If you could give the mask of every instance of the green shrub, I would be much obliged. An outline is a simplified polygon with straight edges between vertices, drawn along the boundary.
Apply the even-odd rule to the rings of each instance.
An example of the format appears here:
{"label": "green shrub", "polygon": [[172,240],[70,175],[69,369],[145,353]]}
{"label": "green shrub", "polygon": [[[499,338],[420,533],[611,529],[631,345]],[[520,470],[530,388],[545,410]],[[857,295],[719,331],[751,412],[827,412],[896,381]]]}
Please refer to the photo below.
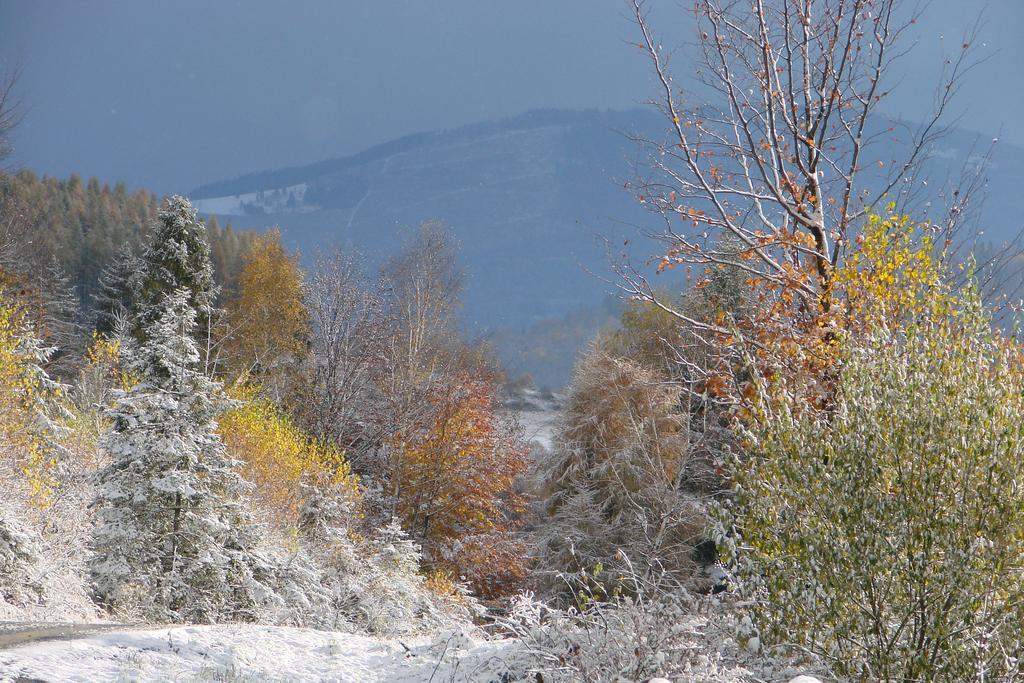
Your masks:
{"label": "green shrub", "polygon": [[1021,678],[1024,625],[1024,377],[1021,348],[991,331],[990,320],[972,291],[957,306],[936,306],[919,318],[843,340],[833,402],[826,411],[812,410],[777,384],[762,384],[747,434],[747,456],[734,460],[734,497],[717,513],[724,525],[720,540],[734,569],[738,590],[748,598],[762,643],[792,647],[822,657],[837,674],[856,680],[940,681],[1009,680]]}

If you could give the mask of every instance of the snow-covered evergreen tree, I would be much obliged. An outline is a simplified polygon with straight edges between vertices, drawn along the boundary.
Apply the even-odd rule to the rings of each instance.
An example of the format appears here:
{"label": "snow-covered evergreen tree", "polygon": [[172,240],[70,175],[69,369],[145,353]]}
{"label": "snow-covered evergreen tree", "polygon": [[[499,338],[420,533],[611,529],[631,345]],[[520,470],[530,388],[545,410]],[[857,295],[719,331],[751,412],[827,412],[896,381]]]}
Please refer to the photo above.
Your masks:
{"label": "snow-covered evergreen tree", "polygon": [[6,517],[7,509],[0,512],[0,605],[19,605],[36,602],[41,599],[43,590],[38,578],[32,575],[31,568],[36,559],[36,548],[29,537],[15,520]]}
{"label": "snow-covered evergreen tree", "polygon": [[30,277],[35,295],[31,313],[36,333],[52,351],[43,365],[49,373],[61,378],[69,378],[77,369],[77,363],[84,348],[86,333],[81,319],[79,297],[69,277],[57,260],[53,258],[38,268]]}
{"label": "snow-covered evergreen tree", "polygon": [[197,218],[196,211],[186,197],[172,196],[160,211],[152,240],[143,254],[139,288],[135,334],[140,340],[145,337],[147,326],[155,321],[165,296],[181,290],[188,290],[187,302],[196,313],[196,328],[201,334],[207,329],[213,316],[218,289],[214,281],[214,274],[206,226]]}
{"label": "snow-covered evergreen tree", "polygon": [[194,339],[196,317],[190,289],[181,288],[164,297],[163,305],[155,307],[141,344],[128,351],[128,366],[141,381],[118,398],[109,414],[113,425],[101,443],[113,460],[98,476],[98,509],[91,569],[97,599],[113,609],[138,608],[146,618],[170,621],[203,622],[256,619],[259,606],[272,598],[273,567],[255,551],[255,527],[238,502],[247,485],[233,470],[213,421],[221,403],[217,384],[195,368],[200,358]]}
{"label": "snow-covered evergreen tree", "polygon": [[109,336],[114,334],[119,324],[126,319],[134,308],[141,285],[142,260],[136,255],[130,244],[124,244],[114,259],[100,274],[97,289],[93,296],[94,318],[94,328],[101,334]]}

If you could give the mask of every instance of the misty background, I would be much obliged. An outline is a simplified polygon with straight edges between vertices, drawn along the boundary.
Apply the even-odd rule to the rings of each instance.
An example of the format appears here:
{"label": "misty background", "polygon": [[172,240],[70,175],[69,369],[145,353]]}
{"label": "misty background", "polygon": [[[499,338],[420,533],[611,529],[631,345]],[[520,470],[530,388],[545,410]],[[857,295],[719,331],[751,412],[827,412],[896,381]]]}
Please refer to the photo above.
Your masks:
{"label": "misty background", "polygon": [[[641,52],[628,44],[638,36],[621,0],[521,0],[511,4],[470,0],[361,2],[321,0],[285,3],[268,0],[221,2],[186,0],[170,3],[133,0],[76,1],[1,0],[0,5],[0,61],[24,64],[20,92],[28,106],[27,118],[15,134],[15,165],[63,177],[74,171],[160,192],[186,192],[201,184],[245,173],[346,155],[402,135],[511,116],[535,108],[629,108],[642,104],[654,90]],[[891,116],[917,120],[927,113],[944,44],[956,47],[966,27],[984,10],[978,55],[988,59],[984,72],[1000,76],[969,78],[959,102],[963,127],[1024,145],[1019,118],[1008,114],[1023,109],[1024,4],[1016,0],[935,0],[918,26],[919,46],[902,61],[905,75],[885,108]],[[692,38],[693,16],[675,1],[657,3],[656,27],[667,45]]]}
{"label": "misty background", "polygon": [[[513,4],[472,0],[359,2],[323,0],[230,2],[109,0],[102,2],[0,0],[0,68],[21,70],[18,92],[25,118],[15,131],[9,167],[65,179],[73,173],[158,194],[187,194],[202,214],[245,229],[280,226],[285,245],[300,252],[305,264],[335,247],[361,251],[374,269],[401,245],[404,231],[424,221],[441,220],[460,243],[467,283],[461,320],[467,333],[492,340],[509,374],[529,373],[541,384],[556,387],[567,383],[578,350],[619,312],[609,260],[627,257],[642,266],[658,248],[638,238],[651,219],[624,188],[644,154],[622,133],[637,132],[656,139],[665,125],[646,101],[658,92],[625,0],[522,0]],[[958,127],[934,153],[927,177],[942,179],[966,167],[998,137],[988,174],[989,198],[978,220],[993,243],[1013,237],[1023,225],[1024,130],[1021,126],[1024,4],[1018,0],[933,0],[909,39],[917,44],[889,71],[891,92],[881,110],[888,119],[918,122],[929,116],[946,54],[955,54],[979,18],[974,55],[982,67],[969,74],[947,120]],[[652,25],[667,47],[695,39],[694,19],[685,2],[651,1]],[[672,63],[676,79],[687,79],[685,46]],[[660,284],[681,290],[683,281],[663,278]]]}

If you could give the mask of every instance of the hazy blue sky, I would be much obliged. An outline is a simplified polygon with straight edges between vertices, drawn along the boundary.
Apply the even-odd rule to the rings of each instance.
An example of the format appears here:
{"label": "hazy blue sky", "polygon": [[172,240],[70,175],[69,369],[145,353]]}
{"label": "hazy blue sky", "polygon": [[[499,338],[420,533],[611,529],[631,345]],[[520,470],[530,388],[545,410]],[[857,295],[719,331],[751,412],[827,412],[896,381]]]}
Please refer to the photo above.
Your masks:
{"label": "hazy blue sky", "polygon": [[[60,176],[74,171],[162,191],[188,191],[198,184],[255,170],[298,164],[350,153],[406,133],[507,116],[538,107],[630,108],[654,92],[639,52],[625,43],[637,39],[623,0],[254,0],[250,1],[180,0],[159,3],[143,0],[0,0],[0,60],[24,62],[21,92],[30,109],[15,139],[17,165]],[[940,36],[957,43],[966,21],[987,6],[983,53],[992,57],[964,91],[965,125],[990,135],[1002,127],[1003,138],[1024,145],[1020,114],[1024,100],[1024,0],[935,0],[926,21],[919,24],[920,47],[904,62],[905,78],[899,93],[887,106],[892,114],[918,119],[929,101]],[[652,0],[663,7],[657,28],[668,44],[690,36],[688,14],[673,8],[687,0]]]}

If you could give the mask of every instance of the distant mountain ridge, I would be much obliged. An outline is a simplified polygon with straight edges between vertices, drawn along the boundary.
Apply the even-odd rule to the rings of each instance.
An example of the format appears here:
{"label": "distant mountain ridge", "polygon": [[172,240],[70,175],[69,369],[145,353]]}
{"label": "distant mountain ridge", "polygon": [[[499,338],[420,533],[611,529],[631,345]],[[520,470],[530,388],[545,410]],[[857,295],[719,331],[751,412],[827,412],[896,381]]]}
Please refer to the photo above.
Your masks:
{"label": "distant mountain ridge", "polygon": [[640,111],[537,111],[507,120],[409,136],[365,150],[358,155],[297,167],[251,174],[197,188],[191,195],[200,211],[226,219],[242,215],[249,226],[279,225],[288,245],[300,249],[306,259],[336,247],[359,249],[374,263],[394,252],[403,230],[430,219],[446,222],[460,241],[469,280],[463,319],[470,330],[482,333],[502,326],[518,326],[569,312],[602,299],[610,288],[587,271],[603,275],[608,272],[605,248],[598,233],[621,246],[623,239],[637,237],[631,225],[641,223],[646,215],[622,186],[631,174],[631,162],[641,154],[623,132],[654,133],[659,121],[652,112]]}
{"label": "distant mountain ridge", "polygon": [[[665,134],[664,121],[650,108],[624,111],[537,110],[507,119],[406,136],[348,156],[295,167],[252,173],[198,187],[191,195],[201,212],[255,227],[280,226],[288,246],[299,249],[306,260],[337,247],[362,251],[373,266],[397,250],[403,230],[430,219],[446,222],[460,241],[468,280],[463,320],[470,333],[488,334],[496,330],[523,330],[541,322],[549,332],[554,319],[597,306],[615,287],[601,278],[609,276],[608,252],[617,253],[628,239],[635,260],[643,261],[656,250],[635,228],[653,221],[623,187],[645,155],[625,134],[658,138]],[[989,199],[980,219],[993,242],[1014,236],[1024,220],[1024,195],[1017,187],[1024,176],[1024,151],[1008,145],[997,148],[990,176]],[[976,150],[977,134],[955,129],[936,152],[925,177],[954,176]],[[523,334],[498,334],[497,341],[517,348],[499,348],[506,360],[522,357]],[[544,365],[551,384],[558,385],[568,377],[567,359],[556,370]]]}
{"label": "distant mountain ridge", "polygon": [[305,182],[311,178],[367,163],[420,146],[451,140],[467,140],[499,130],[520,130],[549,125],[577,125],[584,118],[592,117],[622,126],[624,131],[639,124],[643,128],[655,128],[661,119],[647,109],[638,108],[631,110],[574,110],[546,109],[532,110],[520,115],[495,121],[479,122],[453,128],[415,133],[373,146],[347,157],[332,158],[308,164],[242,174],[236,178],[208,183],[195,188],[190,195],[195,199],[211,198],[273,189]]}

